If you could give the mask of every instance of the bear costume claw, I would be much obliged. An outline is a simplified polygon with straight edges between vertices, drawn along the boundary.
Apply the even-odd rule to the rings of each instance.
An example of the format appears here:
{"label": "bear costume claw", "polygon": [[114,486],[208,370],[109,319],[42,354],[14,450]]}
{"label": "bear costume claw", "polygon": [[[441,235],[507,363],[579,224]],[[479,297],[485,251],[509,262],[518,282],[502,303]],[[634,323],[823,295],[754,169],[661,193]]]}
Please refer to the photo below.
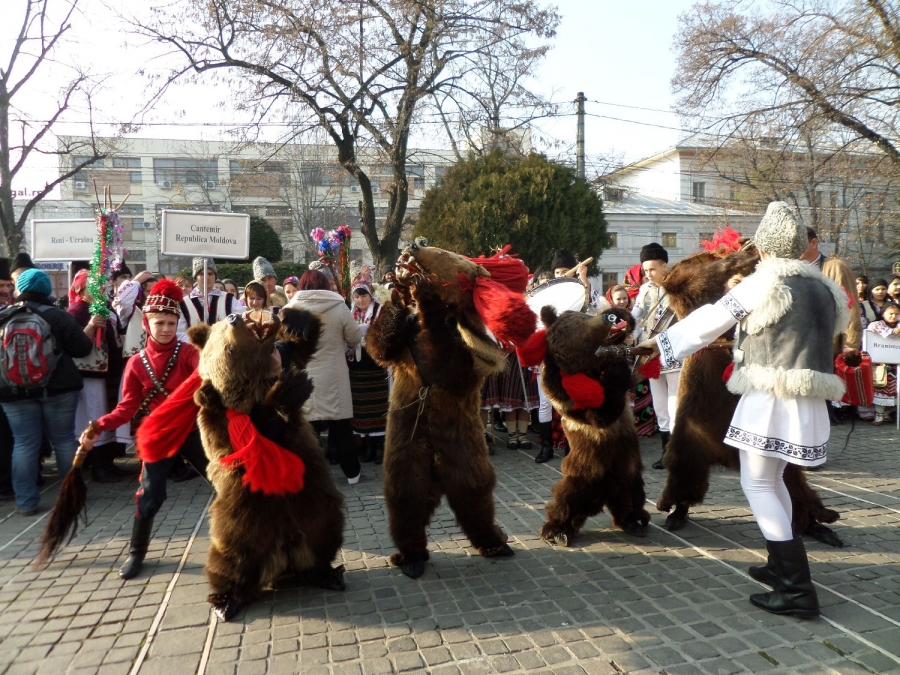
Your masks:
{"label": "bear costume claw", "polygon": [[402,573],[406,576],[412,579],[418,579],[425,573],[425,563],[430,556],[426,550],[424,553],[414,554],[404,554],[397,552],[389,557],[389,563],[393,566],[399,567]]}
{"label": "bear costume claw", "polygon": [[228,594],[212,594],[207,598],[213,608],[215,614],[220,622],[228,622],[240,611],[241,607],[240,603]]}

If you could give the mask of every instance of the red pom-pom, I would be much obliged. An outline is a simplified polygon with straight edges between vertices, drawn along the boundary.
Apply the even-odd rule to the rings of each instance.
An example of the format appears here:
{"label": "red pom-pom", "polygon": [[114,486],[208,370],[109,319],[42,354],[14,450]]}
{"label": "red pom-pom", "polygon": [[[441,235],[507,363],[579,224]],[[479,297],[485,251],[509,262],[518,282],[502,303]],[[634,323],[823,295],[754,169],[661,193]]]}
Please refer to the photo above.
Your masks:
{"label": "red pom-pom", "polygon": [[543,362],[547,352],[546,330],[538,330],[521,345],[517,345],[516,350],[519,361],[521,366],[526,367],[535,366]]}
{"label": "red pom-pom", "polygon": [[573,409],[599,408],[605,400],[605,391],[601,384],[595,380],[582,373],[578,373],[571,375],[562,373],[561,377],[562,385],[567,394],[574,404]]}
{"label": "red pom-pom", "polygon": [[638,368],[638,371],[645,377],[649,379],[658,379],[661,374],[661,364],[660,357],[656,356]]}
{"label": "red pom-pom", "polygon": [[184,296],[182,290],[174,281],[167,279],[163,279],[156,282],[151,289],[149,295],[157,295],[169,297],[179,303],[182,302]]}
{"label": "red pom-pom", "polygon": [[723,372],[722,377],[723,382],[727,383],[729,380],[733,372],[735,366],[734,362],[730,362],[726,367]]}

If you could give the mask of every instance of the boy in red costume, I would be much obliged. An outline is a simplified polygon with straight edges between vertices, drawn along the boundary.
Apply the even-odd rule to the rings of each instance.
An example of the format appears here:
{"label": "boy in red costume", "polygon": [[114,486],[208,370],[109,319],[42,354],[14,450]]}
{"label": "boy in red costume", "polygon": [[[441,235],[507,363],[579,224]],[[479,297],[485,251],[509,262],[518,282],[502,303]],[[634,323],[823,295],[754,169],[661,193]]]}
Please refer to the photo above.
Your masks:
{"label": "boy in red costume", "polygon": [[[157,407],[198,368],[199,353],[193,345],[179,341],[176,337],[178,320],[181,313],[180,304],[183,300],[183,291],[172,281],[163,279],[154,285],[143,307],[143,325],[148,336],[146,347],[127,362],[123,378],[123,395],[116,408],[110,413],[91,423],[81,436],[80,443],[87,449],[92,448],[99,431],[113,430],[132,420],[139,422]],[[122,579],[131,579],[139,573],[148,548],[154,517],[166,498],[166,478],[177,455],[170,458],[143,464],[140,479],[140,486],[136,494],[136,511],[128,559],[118,573]],[[205,473],[207,461],[196,426],[187,437],[179,451],[201,474]]]}

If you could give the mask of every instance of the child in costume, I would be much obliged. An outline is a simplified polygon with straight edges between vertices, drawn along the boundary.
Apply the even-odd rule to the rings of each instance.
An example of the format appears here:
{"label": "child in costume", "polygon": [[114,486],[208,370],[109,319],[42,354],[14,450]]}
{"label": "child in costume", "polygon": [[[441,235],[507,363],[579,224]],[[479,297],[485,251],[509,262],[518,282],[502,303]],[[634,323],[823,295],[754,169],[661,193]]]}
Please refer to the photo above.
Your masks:
{"label": "child in costume", "polygon": [[[886,364],[877,364],[876,368],[884,370],[884,382],[882,386],[876,386],[874,398],[875,408],[874,426],[881,426],[885,421],[885,412],[887,407],[892,407],[896,406],[897,381],[893,367]],[[866,329],[883,337],[900,337],[900,306],[892,302],[887,302],[881,309],[882,319],[869,324]]]}
{"label": "child in costume", "polygon": [[638,346],[659,348],[663,368],[703,348],[736,324],[733,366],[724,375],[729,391],[741,396],[723,442],[740,451],[741,485],[765,539],[769,556],[767,565],[749,568],[751,577],[774,587],[772,592],[751,595],[751,604],[770,612],[808,618],[818,616],[819,606],[803,542],[792,530],[792,503],[782,476],[788,463],[811,467],[825,463],[830,427],[826,401],[842,398],[845,384],[833,371],[833,338],[846,330],[849,319],[848,298],[840,286],[798,258],[807,248],[806,231],[783,201],[770,204],[753,240],[763,257],[755,272],[736,285],[717,303],[700,307],[666,331]]}
{"label": "child in costume", "polygon": [[[81,436],[80,442],[87,450],[92,448],[100,432],[112,430],[131,420],[140,421],[149,414],[198,368],[199,353],[194,346],[176,339],[184,292],[172,281],[163,279],[154,285],[143,306],[143,326],[148,336],[145,348],[128,361],[124,372],[122,397],[116,408],[110,413],[91,423]],[[128,559],[118,573],[122,579],[131,579],[139,573],[148,548],[154,517],[166,498],[166,478],[176,458],[172,457],[160,461],[144,463],[141,471],[140,486],[136,494],[136,510]],[[201,474],[205,472],[207,460],[202,448],[198,431],[194,427],[179,451]]]}

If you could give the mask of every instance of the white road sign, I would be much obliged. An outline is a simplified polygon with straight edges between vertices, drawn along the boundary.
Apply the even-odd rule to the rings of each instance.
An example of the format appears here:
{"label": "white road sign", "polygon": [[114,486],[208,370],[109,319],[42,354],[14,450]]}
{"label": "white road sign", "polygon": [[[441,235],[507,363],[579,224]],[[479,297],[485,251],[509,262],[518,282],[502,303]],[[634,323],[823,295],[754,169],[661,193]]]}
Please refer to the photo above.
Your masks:
{"label": "white road sign", "polygon": [[900,336],[893,336],[883,337],[871,331],[864,331],[864,339],[863,350],[869,353],[872,359],[873,363],[900,364]]}
{"label": "white road sign", "polygon": [[92,260],[95,241],[97,237],[97,227],[94,219],[31,219],[31,237],[32,247],[31,256],[33,261],[59,261]]}
{"label": "white road sign", "polygon": [[249,255],[249,237],[250,215],[244,214],[186,211],[174,210],[163,210],[161,229],[161,253],[169,255],[199,256],[234,259],[247,259]]}

